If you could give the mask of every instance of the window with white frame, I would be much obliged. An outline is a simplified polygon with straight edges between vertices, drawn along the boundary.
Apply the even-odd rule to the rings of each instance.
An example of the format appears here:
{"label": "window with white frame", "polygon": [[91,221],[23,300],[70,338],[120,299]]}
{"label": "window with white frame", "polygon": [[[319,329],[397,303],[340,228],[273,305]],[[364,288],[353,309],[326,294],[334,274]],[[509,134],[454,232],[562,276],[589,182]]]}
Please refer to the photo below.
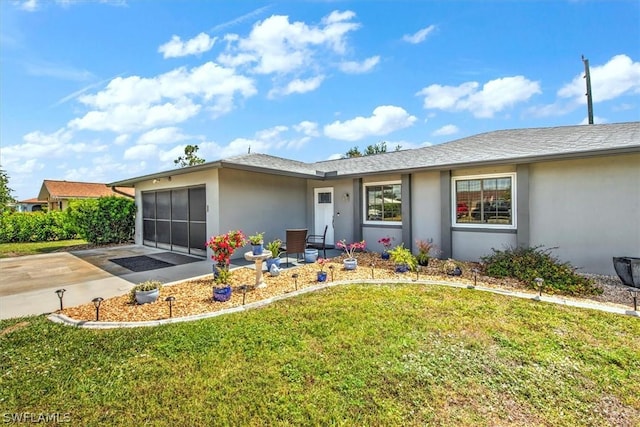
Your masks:
{"label": "window with white frame", "polygon": [[402,212],[401,185],[399,181],[397,182],[386,182],[364,183],[364,198],[365,208],[364,216],[366,221],[379,221],[400,223],[402,220]]}
{"label": "window with white frame", "polygon": [[500,228],[515,228],[515,173],[508,174],[489,175],[453,178],[453,224],[463,226],[486,226]]}

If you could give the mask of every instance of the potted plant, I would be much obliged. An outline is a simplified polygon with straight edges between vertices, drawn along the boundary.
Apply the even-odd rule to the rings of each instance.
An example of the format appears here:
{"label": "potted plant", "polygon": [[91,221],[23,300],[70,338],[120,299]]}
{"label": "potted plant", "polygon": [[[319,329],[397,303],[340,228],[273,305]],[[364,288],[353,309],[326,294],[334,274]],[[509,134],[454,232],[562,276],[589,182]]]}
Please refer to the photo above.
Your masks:
{"label": "potted plant", "polygon": [[280,268],[281,259],[280,258],[282,240],[276,239],[266,244],[266,249],[272,253],[272,258],[267,259],[266,262],[267,271],[271,271],[271,265],[275,265]]}
{"label": "potted plant", "polygon": [[138,284],[133,287],[130,293],[130,301],[133,303],[142,304],[155,302],[159,296],[159,292],[162,286],[162,282],[155,280],[147,280],[149,281],[142,282]]}
{"label": "potted plant", "polygon": [[324,270],[325,265],[328,264],[329,260],[325,258],[319,258],[318,257],[317,262],[320,267],[320,269],[317,273],[317,281],[320,282],[325,282],[327,278],[327,274]]}
{"label": "potted plant", "polygon": [[264,232],[260,232],[249,236],[249,241],[252,246],[252,249],[253,255],[261,255],[264,249],[263,245],[264,241],[263,239],[264,237]]}
{"label": "potted plant", "polygon": [[213,300],[220,302],[228,301],[231,297],[232,290],[230,285],[231,271],[227,268],[223,268],[218,271],[218,273],[213,280],[216,285],[213,289]]}
{"label": "potted plant", "polygon": [[214,267],[214,282],[213,299],[216,301],[227,301],[231,295],[231,288],[229,284],[231,273],[229,270],[231,256],[236,249],[246,245],[246,237],[241,230],[234,230],[227,233],[211,237],[206,245],[213,251],[212,259],[217,262],[217,268]]}
{"label": "potted plant", "polygon": [[366,242],[363,240],[359,242],[354,242],[346,245],[346,241],[347,240],[343,239],[336,243],[336,247],[345,251],[347,258],[343,260],[343,265],[346,270],[352,270],[356,269],[357,265],[357,260],[355,257],[355,252],[358,250],[364,250],[366,247]]}
{"label": "potted plant", "polygon": [[462,275],[462,271],[460,267],[458,265],[453,259],[449,258],[443,265],[443,267],[444,273],[450,276],[460,276]]}
{"label": "potted plant", "polygon": [[427,266],[431,255],[435,253],[437,249],[435,244],[433,244],[433,239],[423,240],[418,239],[416,242],[416,246],[418,249],[418,253],[416,257],[418,264],[422,266]]}
{"label": "potted plant", "polygon": [[416,258],[409,249],[404,247],[404,243],[401,244],[390,250],[389,249],[390,259],[396,264],[396,272],[404,272],[411,271],[415,270],[417,266],[417,262]]}
{"label": "potted plant", "polygon": [[392,237],[386,236],[388,237],[379,238],[378,243],[382,244],[384,248],[381,254],[381,258],[385,260],[387,260],[390,258],[388,250],[391,248],[392,244],[392,240],[396,240]]}

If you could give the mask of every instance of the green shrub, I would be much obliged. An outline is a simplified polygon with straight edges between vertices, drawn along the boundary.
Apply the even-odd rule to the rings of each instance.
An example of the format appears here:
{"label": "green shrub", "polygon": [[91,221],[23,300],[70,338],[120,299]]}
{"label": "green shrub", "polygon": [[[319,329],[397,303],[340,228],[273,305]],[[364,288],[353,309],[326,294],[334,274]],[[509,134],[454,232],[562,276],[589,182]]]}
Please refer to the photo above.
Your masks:
{"label": "green shrub", "polygon": [[534,278],[544,278],[544,287],[547,292],[552,291],[569,295],[586,295],[601,294],[602,290],[594,285],[593,281],[576,273],[574,268],[568,263],[562,263],[550,253],[552,249],[543,249],[539,247],[530,247],[528,248],[512,248],[502,251],[493,249],[493,254],[482,258],[484,265],[484,270],[487,275],[499,278],[504,277],[513,277],[526,283],[530,288],[535,288]]}
{"label": "green shrub", "polygon": [[0,243],[42,242],[49,241],[66,240],[76,238],[78,234],[77,230],[67,216],[66,212],[53,211],[51,212],[21,212],[5,213],[0,216]]}
{"label": "green shrub", "polygon": [[80,236],[84,239],[95,244],[121,243],[129,241],[133,238],[135,225],[135,204],[133,200],[121,197],[111,196],[97,199],[74,200],[70,202],[68,213],[73,223],[77,228]]}

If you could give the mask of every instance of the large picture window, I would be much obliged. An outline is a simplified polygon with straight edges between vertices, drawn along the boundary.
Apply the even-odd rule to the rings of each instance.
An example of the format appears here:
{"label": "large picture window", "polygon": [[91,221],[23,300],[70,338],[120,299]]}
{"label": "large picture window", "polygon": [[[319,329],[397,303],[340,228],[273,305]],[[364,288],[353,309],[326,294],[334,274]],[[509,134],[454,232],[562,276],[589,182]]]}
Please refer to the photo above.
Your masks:
{"label": "large picture window", "polygon": [[368,183],[364,185],[365,201],[365,217],[366,221],[402,222],[402,214],[401,183],[391,182],[389,183]]}
{"label": "large picture window", "polygon": [[475,225],[503,227],[511,228],[515,227],[514,202],[515,174],[506,174],[506,175],[454,178],[453,182],[454,202],[453,210],[454,214],[454,225]]}

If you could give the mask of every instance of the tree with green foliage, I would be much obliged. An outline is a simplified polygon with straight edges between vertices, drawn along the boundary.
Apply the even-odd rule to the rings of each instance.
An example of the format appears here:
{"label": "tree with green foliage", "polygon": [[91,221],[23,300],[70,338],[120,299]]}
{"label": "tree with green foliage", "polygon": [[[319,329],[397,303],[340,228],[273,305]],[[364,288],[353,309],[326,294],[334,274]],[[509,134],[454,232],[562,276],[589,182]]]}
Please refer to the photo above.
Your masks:
{"label": "tree with green foliage", "polygon": [[134,200],[128,198],[113,196],[71,201],[68,210],[69,217],[78,230],[79,235],[84,239],[94,244],[122,243],[130,241],[134,237],[136,208]]}
{"label": "tree with green foliage", "polygon": [[15,200],[11,194],[13,190],[9,187],[9,177],[5,170],[0,169],[0,213],[3,213],[9,210],[9,204],[15,202]]}
{"label": "tree with green foliage", "polygon": [[199,149],[198,145],[187,145],[184,150],[185,156],[179,156],[175,161],[174,159],[174,164],[178,165],[181,167],[192,166],[205,163],[205,160],[197,156],[196,154]]}
{"label": "tree with green foliage", "polygon": [[[346,153],[344,157],[349,158],[359,157],[378,154],[385,153],[387,152],[387,142],[383,141],[372,145],[368,145],[363,154],[358,147],[353,147]],[[399,151],[402,148],[400,144],[395,147],[395,151]]]}

